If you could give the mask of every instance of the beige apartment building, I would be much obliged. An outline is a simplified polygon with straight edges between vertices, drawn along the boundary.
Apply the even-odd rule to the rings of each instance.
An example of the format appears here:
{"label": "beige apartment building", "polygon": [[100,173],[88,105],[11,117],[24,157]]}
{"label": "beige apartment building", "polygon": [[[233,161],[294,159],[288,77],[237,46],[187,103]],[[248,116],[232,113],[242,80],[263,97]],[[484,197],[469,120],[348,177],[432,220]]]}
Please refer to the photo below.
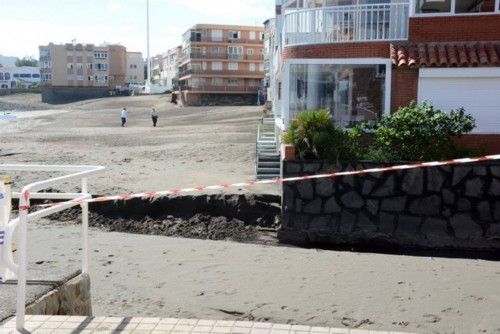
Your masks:
{"label": "beige apartment building", "polygon": [[141,52],[127,52],[127,69],[126,80],[125,80],[127,84],[135,84],[140,85],[144,84],[145,79],[144,74],[144,65],[145,63]]}
{"label": "beige apartment building", "polygon": [[263,36],[264,30],[262,26],[242,26],[199,24],[189,29],[183,36],[182,55],[179,64],[179,89],[176,93],[178,102],[185,105],[222,104],[256,104],[260,83],[264,76]]}
{"label": "beige apartment building", "polygon": [[120,45],[110,45],[96,46],[92,44],[51,44],[39,47],[40,55],[42,98],[48,102],[59,100],[65,102],[69,100],[78,100],[109,95],[111,91],[119,90],[125,85],[127,77],[127,51],[125,47]]}

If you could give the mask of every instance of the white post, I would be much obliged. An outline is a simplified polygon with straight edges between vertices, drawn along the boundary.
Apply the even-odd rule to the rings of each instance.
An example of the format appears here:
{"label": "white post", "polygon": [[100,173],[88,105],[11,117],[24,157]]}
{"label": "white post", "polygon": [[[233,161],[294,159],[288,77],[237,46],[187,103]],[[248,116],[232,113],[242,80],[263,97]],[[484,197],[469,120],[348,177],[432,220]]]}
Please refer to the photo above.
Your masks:
{"label": "white post", "polygon": [[28,212],[27,208],[30,202],[29,197],[29,193],[25,190],[23,190],[19,203],[19,235],[17,255],[18,262],[17,281],[17,294],[16,317],[16,329],[21,332],[24,328],[25,322],[26,286],[27,258],[27,220]]}
{"label": "white post", "polygon": [[[82,274],[88,274],[89,272],[89,213],[89,205],[90,204],[86,203],[81,204],[82,212],[82,238],[83,242],[82,249]],[[82,178],[82,191],[81,189],[83,195],[88,195],[88,185],[87,178]]]}
{"label": "white post", "polygon": [[147,0],[147,77],[148,75],[147,86],[150,87],[151,85],[151,68],[150,49],[150,31],[149,12],[149,0]]}

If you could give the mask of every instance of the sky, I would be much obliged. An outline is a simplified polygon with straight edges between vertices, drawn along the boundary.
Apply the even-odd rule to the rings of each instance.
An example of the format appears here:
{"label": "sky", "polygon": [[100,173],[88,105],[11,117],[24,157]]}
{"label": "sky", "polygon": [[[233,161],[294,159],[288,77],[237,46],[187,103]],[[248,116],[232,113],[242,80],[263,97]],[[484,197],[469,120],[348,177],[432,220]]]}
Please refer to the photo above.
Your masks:
{"label": "sky", "polygon": [[[75,39],[78,43],[118,43],[127,47],[127,51],[141,51],[146,57],[146,0],[0,0],[0,55],[21,57],[28,56],[38,58],[38,46],[52,42],[56,44],[70,42]],[[274,0],[150,0],[151,56],[160,53],[181,44],[181,35],[194,24],[203,23],[254,25],[262,26],[263,22],[274,15]]]}

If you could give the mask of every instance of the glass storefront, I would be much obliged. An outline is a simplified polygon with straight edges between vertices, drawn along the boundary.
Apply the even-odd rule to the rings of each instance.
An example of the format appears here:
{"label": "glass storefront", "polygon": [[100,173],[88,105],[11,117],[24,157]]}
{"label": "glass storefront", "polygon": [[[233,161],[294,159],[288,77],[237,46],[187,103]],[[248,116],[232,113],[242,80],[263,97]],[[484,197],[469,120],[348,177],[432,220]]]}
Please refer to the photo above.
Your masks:
{"label": "glass storefront", "polygon": [[294,119],[297,113],[321,109],[329,111],[333,119],[342,127],[349,128],[363,122],[374,123],[380,119],[385,107],[385,87],[386,65],[320,64],[290,64],[289,104],[289,119]]}

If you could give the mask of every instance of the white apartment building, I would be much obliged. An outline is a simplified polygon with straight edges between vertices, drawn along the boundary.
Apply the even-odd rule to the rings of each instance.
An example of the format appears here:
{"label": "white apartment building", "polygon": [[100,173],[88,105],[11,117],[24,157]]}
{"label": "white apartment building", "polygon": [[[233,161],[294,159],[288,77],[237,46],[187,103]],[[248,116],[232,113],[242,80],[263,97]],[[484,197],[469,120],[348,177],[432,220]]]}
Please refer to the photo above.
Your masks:
{"label": "white apartment building", "polygon": [[127,52],[127,66],[126,83],[129,84],[143,85],[145,80],[144,73],[144,65],[145,63],[141,52]]}
{"label": "white apartment building", "polygon": [[164,54],[163,59],[163,63],[161,75],[161,83],[169,90],[173,90],[175,86],[176,86],[178,82],[179,68],[179,62],[182,55],[182,48],[183,47],[179,46],[169,50]]}
{"label": "white apartment building", "polygon": [[9,89],[25,87],[26,88],[34,84],[40,84],[40,67],[30,67],[26,66],[22,67],[10,67],[0,67],[0,89]]}

